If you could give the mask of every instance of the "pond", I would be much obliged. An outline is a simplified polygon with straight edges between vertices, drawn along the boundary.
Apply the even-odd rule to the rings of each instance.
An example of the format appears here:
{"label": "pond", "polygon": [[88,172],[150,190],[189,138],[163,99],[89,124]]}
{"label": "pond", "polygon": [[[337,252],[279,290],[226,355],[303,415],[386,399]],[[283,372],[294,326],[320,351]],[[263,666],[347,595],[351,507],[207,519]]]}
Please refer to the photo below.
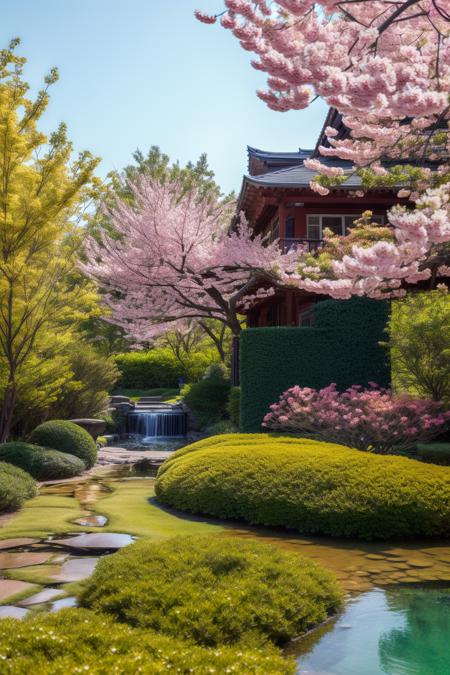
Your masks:
{"label": "pond", "polygon": [[292,531],[249,526],[242,523],[191,516],[160,506],[154,496],[154,477],[157,467],[151,455],[134,464],[97,467],[91,475],[44,486],[36,498],[27,502],[22,510],[6,521],[0,529],[0,608],[0,615],[22,615],[39,609],[56,610],[76,602],[77,585],[90,574],[101,556],[130,543],[131,536],[157,541],[171,536],[203,534],[264,541],[307,557],[330,569],[351,597],[342,615],[296,643],[289,651],[298,657],[298,673],[308,675],[450,675],[450,548],[447,541],[427,539],[413,541],[365,542],[327,537],[297,535]]}
{"label": "pond", "polygon": [[292,650],[298,657],[298,674],[306,675],[449,675],[450,668],[450,588],[410,588],[403,586],[389,589],[374,589],[352,599],[338,619],[326,625],[298,642]]}

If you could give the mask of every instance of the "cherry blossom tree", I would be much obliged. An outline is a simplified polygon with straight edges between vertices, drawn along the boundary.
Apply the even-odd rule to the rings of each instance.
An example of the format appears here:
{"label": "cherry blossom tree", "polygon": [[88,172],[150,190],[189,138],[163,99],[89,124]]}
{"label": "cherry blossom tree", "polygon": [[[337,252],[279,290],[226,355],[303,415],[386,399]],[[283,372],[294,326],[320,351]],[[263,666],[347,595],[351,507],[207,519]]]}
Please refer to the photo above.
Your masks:
{"label": "cherry blossom tree", "polygon": [[272,288],[267,291],[260,287],[262,278],[277,284],[277,274],[281,268],[287,273],[290,265],[294,269],[295,253],[282,254],[276,242],[265,242],[261,236],[254,236],[243,218],[233,232],[228,229],[233,207],[232,202],[222,202],[213,193],[206,198],[195,188],[189,190],[178,180],[162,180],[146,175],[140,175],[129,186],[134,199],[117,199],[112,206],[106,206],[109,226],[87,241],[86,260],[82,265],[83,271],[96,280],[105,292],[104,299],[111,311],[110,321],[121,327],[138,341],[149,341],[175,325],[187,320],[207,321],[213,319],[229,327],[234,337],[238,337],[241,329],[240,311],[245,301],[252,297],[262,297],[273,292]]}
{"label": "cherry blossom tree", "polygon": [[430,287],[449,274],[450,264],[449,190],[450,168],[447,161],[450,151],[449,129],[450,41],[450,0],[279,0],[270,4],[262,0],[224,0],[226,9],[221,15],[209,16],[197,11],[197,19],[212,24],[220,17],[221,24],[238,38],[242,47],[257,56],[251,65],[268,74],[268,89],[257,93],[271,109],[279,111],[303,109],[319,96],[340,113],[343,125],[340,130],[330,126],[325,129],[325,140],[319,148],[320,156],[349,160],[349,169],[330,165],[316,157],[304,163],[317,174],[309,186],[318,193],[327,194],[330,188],[343,182],[355,171],[362,179],[362,190],[384,186],[400,186],[399,197],[410,197],[411,208],[396,206],[387,215],[394,237],[380,233],[379,241],[362,241],[328,266],[328,275],[318,271],[323,261],[311,261],[311,256],[301,256],[298,272],[284,282],[342,299],[357,294],[378,297],[402,294],[404,285],[430,279]]}

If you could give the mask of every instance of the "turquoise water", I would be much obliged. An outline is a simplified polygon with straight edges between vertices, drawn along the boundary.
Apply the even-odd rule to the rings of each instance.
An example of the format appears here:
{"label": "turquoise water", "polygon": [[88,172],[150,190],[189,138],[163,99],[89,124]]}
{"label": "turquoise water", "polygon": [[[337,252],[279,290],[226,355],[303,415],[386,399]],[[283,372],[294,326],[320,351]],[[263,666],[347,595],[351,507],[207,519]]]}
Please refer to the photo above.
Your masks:
{"label": "turquoise water", "polygon": [[298,657],[298,674],[307,675],[450,675],[450,589],[410,588],[401,587],[396,589],[374,590],[363,594],[352,600],[339,619],[298,645],[297,654],[303,649],[303,654]]}

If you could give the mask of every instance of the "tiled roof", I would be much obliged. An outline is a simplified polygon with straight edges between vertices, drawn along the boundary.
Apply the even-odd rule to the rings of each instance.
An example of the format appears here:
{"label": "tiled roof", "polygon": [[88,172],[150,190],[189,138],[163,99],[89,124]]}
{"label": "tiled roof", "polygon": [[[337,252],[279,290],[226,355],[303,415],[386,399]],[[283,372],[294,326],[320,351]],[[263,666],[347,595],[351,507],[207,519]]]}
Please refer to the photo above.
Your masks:
{"label": "tiled roof", "polygon": [[254,156],[258,158],[263,160],[267,160],[271,161],[279,159],[280,161],[293,159],[293,160],[297,159],[300,161],[310,156],[313,150],[309,149],[303,149],[299,148],[299,150],[294,152],[276,152],[264,151],[247,145],[247,151],[250,156]]}
{"label": "tiled roof", "polygon": [[306,150],[300,149],[295,152],[270,152],[247,146],[248,160],[248,173],[251,175],[259,175],[283,168],[287,168],[301,164],[305,158],[311,156],[312,150]]}
{"label": "tiled roof", "polygon": [[[302,163],[298,165],[255,176],[248,175],[244,177],[244,183],[248,183],[265,187],[308,187],[310,182],[318,173],[308,169]],[[360,177],[356,175],[352,175],[343,183],[339,187],[342,189],[354,189],[361,186],[361,181]],[[321,157],[321,162],[330,166],[351,169],[351,163],[341,160],[329,160]]]}

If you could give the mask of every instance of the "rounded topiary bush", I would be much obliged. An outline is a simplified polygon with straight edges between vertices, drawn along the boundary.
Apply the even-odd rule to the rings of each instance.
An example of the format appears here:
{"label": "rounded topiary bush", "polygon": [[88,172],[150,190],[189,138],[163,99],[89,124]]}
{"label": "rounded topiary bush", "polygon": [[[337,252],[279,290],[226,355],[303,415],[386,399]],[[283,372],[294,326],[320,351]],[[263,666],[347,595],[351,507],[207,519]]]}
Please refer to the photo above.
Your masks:
{"label": "rounded topiary bush", "polygon": [[53,614],[39,614],[24,620],[0,619],[0,638],[2,661],[2,672],[14,675],[58,675],[85,672],[92,674],[119,673],[152,675],[165,672],[192,673],[203,675],[213,672],[217,673],[238,672],[254,675],[293,675],[296,666],[292,660],[284,659],[272,648],[261,649],[223,648],[219,650],[208,649],[185,643],[178,639],[136,629],[114,622],[109,618],[83,609],[65,609]]}
{"label": "rounded topiary bush", "polygon": [[341,605],[341,592],[331,574],[311,561],[269,545],[215,536],[174,538],[161,543],[140,542],[100,560],[81,597],[81,604],[135,626],[147,628],[212,647],[242,642],[254,645],[270,642],[281,644],[321,622]]}
{"label": "rounded topiary bush", "polygon": [[0,512],[5,512],[12,511],[19,508],[25,500],[35,496],[37,491],[35,482],[31,476],[23,470],[8,463],[0,462]]}
{"label": "rounded topiary bush", "polygon": [[96,445],[93,439],[88,432],[76,424],[65,420],[52,420],[41,424],[33,431],[30,437],[31,442],[38,445],[48,447],[70,455],[74,455],[82,460],[87,468],[91,468],[95,464],[97,453]]}
{"label": "rounded topiary bush", "polygon": [[84,462],[79,458],[69,454],[23,442],[11,442],[0,445],[0,461],[6,462],[22,469],[28,473],[37,480],[48,480],[68,478],[79,474],[83,472],[85,468]]}
{"label": "rounded topiary bush", "polygon": [[185,404],[190,408],[201,427],[205,427],[218,421],[225,415],[231,385],[230,382],[222,377],[214,376],[214,377],[203,379],[191,385],[184,397]]}
{"label": "rounded topiary bush", "polygon": [[292,528],[302,533],[318,533],[369,539],[399,536],[450,536],[450,468],[434,466],[403,457],[374,455],[328,443],[289,437],[275,437],[263,434],[247,435],[232,434],[202,440],[175,453],[159,470],[155,491],[161,503],[189,512],[247,521],[254,524]]}

